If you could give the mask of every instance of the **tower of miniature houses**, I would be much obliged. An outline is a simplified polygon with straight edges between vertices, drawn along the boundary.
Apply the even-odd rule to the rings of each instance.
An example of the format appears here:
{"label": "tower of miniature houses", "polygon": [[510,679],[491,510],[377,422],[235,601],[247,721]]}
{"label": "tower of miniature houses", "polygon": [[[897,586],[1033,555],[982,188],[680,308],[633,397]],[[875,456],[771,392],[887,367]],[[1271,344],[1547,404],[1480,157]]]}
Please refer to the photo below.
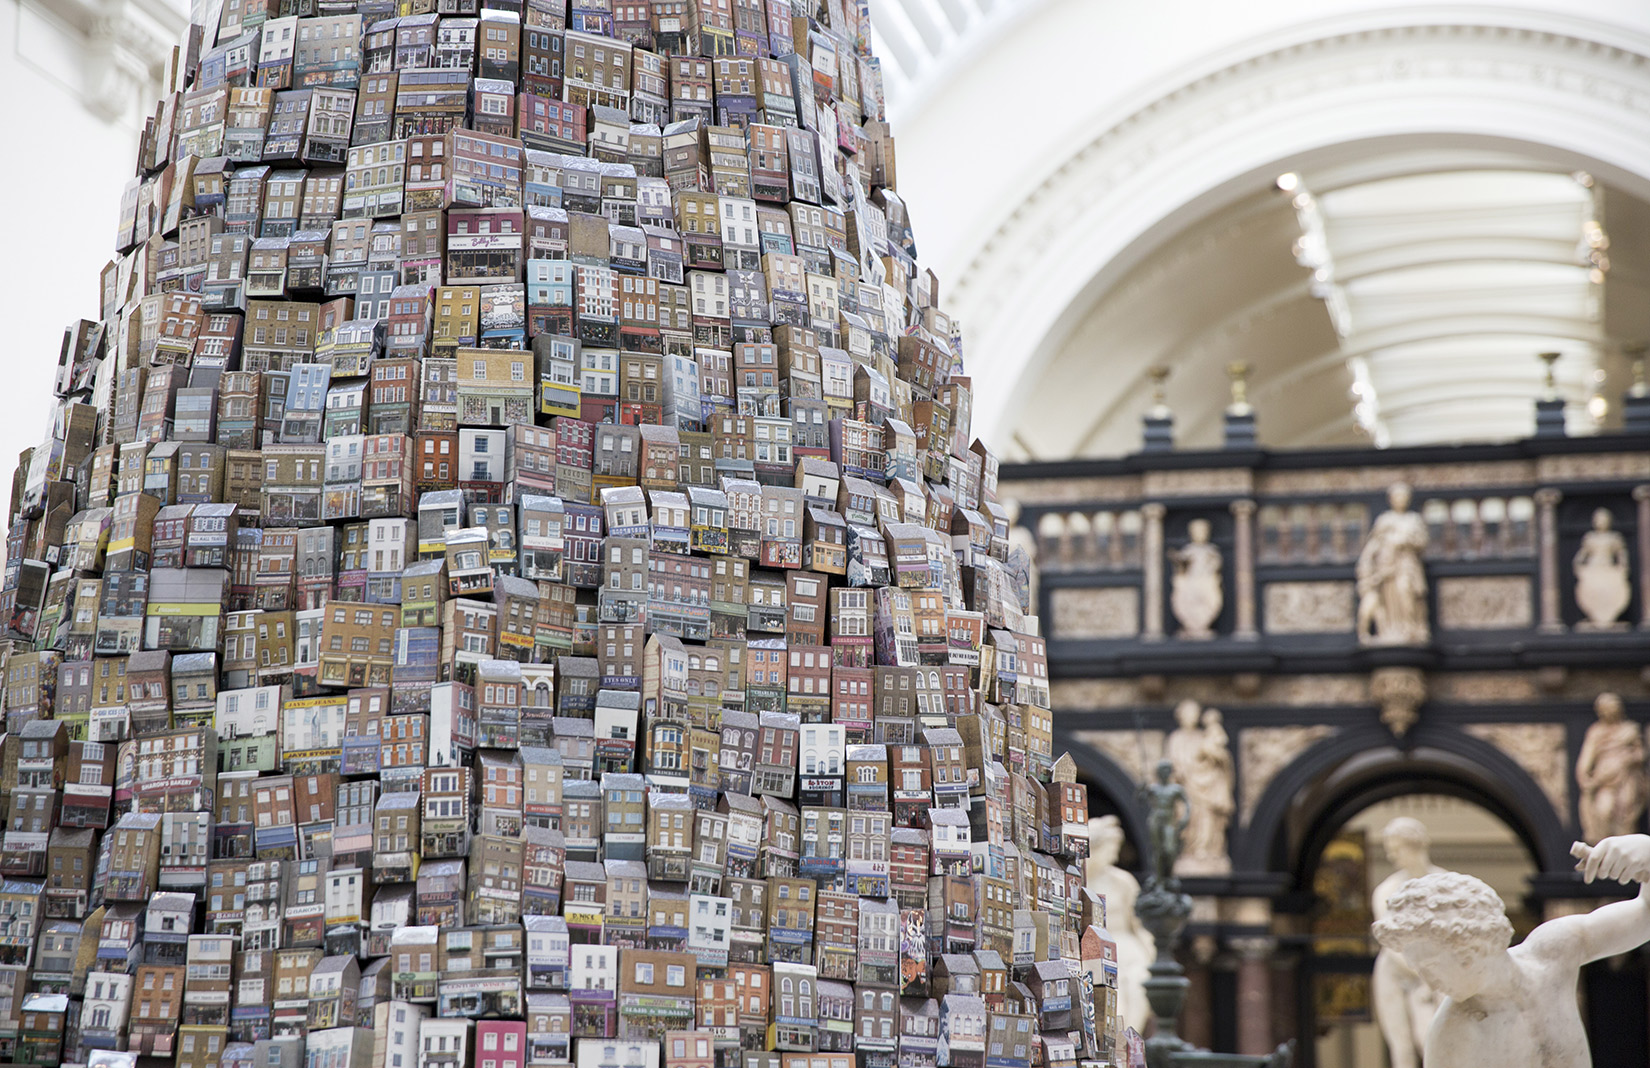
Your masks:
{"label": "tower of miniature houses", "polygon": [[724,1068],[1017,1068],[1111,1061],[1120,1054],[1102,907],[1081,886],[1088,801],[1069,762],[1053,760],[1046,659],[988,449],[970,434],[971,384],[935,278],[921,267],[896,175],[865,3],[843,0],[218,0],[187,33],[127,184],[98,306],[64,335],[48,438],[21,457],[12,485],[0,622],[5,622],[0,1057],[40,1064],[170,1057],[183,1067]]}

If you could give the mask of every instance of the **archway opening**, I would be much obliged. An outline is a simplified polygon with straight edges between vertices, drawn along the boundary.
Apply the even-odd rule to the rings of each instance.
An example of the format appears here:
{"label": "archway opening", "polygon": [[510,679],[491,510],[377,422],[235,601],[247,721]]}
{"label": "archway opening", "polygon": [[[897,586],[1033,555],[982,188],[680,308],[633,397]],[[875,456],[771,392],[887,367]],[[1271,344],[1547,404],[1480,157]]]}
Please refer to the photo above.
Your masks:
{"label": "archway opening", "polygon": [[1505,902],[1518,941],[1540,920],[1526,899],[1527,882],[1539,869],[1517,830],[1488,807],[1453,792],[1408,792],[1376,802],[1337,822],[1307,861],[1311,906],[1304,918],[1304,949],[1298,989],[1303,1023],[1311,1020],[1311,1029],[1302,1028],[1303,1045],[1311,1045],[1310,1062],[1320,1068],[1385,1068],[1389,1063],[1386,1046],[1376,1020],[1371,972],[1377,947],[1369,934],[1372,894],[1395,870],[1382,847],[1382,832],[1392,820],[1402,817],[1418,820],[1428,830],[1432,864],[1473,875],[1492,886]]}

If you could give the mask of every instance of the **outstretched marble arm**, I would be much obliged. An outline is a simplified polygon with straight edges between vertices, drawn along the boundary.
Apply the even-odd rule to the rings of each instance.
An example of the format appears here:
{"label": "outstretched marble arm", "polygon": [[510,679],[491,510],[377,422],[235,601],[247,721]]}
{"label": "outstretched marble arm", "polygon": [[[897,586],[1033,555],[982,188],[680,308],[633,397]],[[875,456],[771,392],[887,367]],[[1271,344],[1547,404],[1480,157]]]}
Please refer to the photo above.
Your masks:
{"label": "outstretched marble arm", "polygon": [[1650,836],[1636,834],[1606,838],[1591,847],[1577,841],[1570,850],[1587,883],[1599,878],[1641,882],[1641,891],[1635,899],[1603,906],[1586,915],[1567,917],[1542,925],[1538,933],[1560,936],[1574,945],[1584,963],[1628,952],[1650,941],[1650,858]]}

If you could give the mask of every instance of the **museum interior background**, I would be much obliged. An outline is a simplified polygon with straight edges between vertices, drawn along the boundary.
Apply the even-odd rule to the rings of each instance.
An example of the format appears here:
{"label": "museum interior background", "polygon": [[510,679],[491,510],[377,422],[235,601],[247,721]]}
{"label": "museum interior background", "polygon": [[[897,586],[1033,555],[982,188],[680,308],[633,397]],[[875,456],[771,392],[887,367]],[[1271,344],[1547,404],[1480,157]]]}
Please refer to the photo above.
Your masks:
{"label": "museum interior background", "polygon": [[[871,10],[898,142],[900,185],[948,310],[961,319],[978,401],[975,429],[1004,456],[1003,481],[1038,560],[1060,748],[1074,752],[1095,814],[1117,813],[1125,832],[1122,866],[1137,867],[1143,829],[1131,796],[1189,701],[1222,712],[1235,778],[1225,864],[1188,880],[1199,903],[1183,958],[1195,983],[1184,1034],[1215,1048],[1257,1052],[1298,1033],[1305,1065],[1370,1068],[1387,1062],[1370,1010],[1369,892],[1392,872],[1379,833],[1396,816],[1426,824],[1434,864],[1486,878],[1511,906],[1517,929],[1599,900],[1568,876],[1567,846],[1582,833],[1577,765],[1599,693],[1618,693],[1633,724],[1649,719],[1650,424],[1639,361],[1650,329],[1650,6],[1607,0],[1506,4],[1129,4],[1091,0],[873,0]],[[62,328],[89,305],[136,136],[185,13],[166,0],[5,0],[7,140],[52,151],[3,175],[6,204],[37,203],[49,181],[56,207],[15,217],[4,287],[9,334],[19,351],[55,351]],[[1357,555],[1397,481],[1408,482],[1425,532],[1426,640],[1395,649],[1358,641],[1354,584]],[[1593,1038],[1596,1064],[1643,1065],[1650,1056],[1643,952],[1590,967],[1582,988],[1586,1019],[1639,1022]],[[0,453],[14,456],[41,436],[51,364],[8,365],[0,409]],[[1213,608],[1175,604],[1174,577],[1193,541],[1218,552]],[[1584,543],[1603,509],[1623,563],[1592,572]],[[1625,583],[1609,619],[1584,579]]]}

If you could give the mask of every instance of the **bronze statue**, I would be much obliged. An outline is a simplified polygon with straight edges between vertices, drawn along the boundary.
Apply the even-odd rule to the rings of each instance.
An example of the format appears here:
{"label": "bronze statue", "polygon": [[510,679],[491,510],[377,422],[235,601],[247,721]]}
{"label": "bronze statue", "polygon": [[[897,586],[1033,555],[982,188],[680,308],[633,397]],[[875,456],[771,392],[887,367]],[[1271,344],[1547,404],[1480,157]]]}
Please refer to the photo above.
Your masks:
{"label": "bronze statue", "polygon": [[1140,792],[1148,811],[1148,826],[1152,847],[1153,872],[1148,879],[1148,888],[1169,888],[1177,885],[1172,872],[1182,850],[1182,837],[1190,819],[1190,803],[1185,789],[1174,781],[1174,764],[1165,758],[1158,762],[1155,770],[1157,782],[1143,785]]}

